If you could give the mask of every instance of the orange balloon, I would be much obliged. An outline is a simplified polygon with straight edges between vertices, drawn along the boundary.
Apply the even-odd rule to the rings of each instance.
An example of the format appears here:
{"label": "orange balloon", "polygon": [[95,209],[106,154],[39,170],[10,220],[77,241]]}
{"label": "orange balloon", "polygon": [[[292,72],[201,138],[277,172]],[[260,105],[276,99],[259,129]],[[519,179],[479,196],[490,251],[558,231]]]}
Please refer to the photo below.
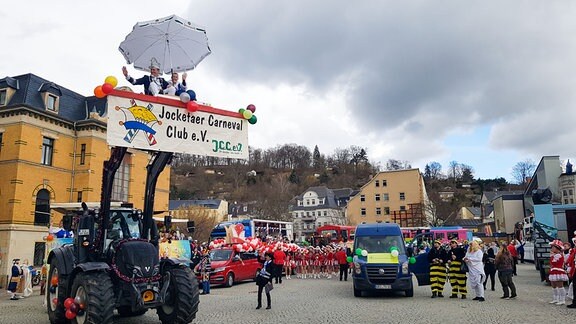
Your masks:
{"label": "orange balloon", "polygon": [[51,279],[51,286],[57,286],[58,284],[58,278],[57,276],[53,276]]}
{"label": "orange balloon", "polygon": [[103,98],[107,95],[103,92],[102,86],[101,85],[94,87],[94,95],[98,98]]}
{"label": "orange balloon", "polygon": [[48,241],[49,242],[53,241],[54,237],[54,235],[50,234],[46,237],[47,242]]}

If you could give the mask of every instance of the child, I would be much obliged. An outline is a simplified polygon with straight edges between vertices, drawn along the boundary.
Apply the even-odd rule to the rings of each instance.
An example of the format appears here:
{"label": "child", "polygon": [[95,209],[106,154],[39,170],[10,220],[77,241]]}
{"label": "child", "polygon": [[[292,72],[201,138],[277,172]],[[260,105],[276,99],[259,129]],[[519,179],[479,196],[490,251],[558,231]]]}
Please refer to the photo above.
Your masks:
{"label": "child", "polygon": [[549,304],[563,305],[565,304],[566,292],[564,288],[564,282],[568,281],[568,277],[564,268],[564,256],[562,252],[563,247],[563,243],[559,240],[555,240],[550,243],[551,247],[550,258],[550,265],[549,280],[551,284],[553,291],[553,299]]}
{"label": "child", "polygon": [[210,262],[209,255],[206,253],[200,262],[197,267],[198,267],[201,275],[201,279],[202,287],[203,290],[201,294],[210,294],[210,275],[211,267]]}

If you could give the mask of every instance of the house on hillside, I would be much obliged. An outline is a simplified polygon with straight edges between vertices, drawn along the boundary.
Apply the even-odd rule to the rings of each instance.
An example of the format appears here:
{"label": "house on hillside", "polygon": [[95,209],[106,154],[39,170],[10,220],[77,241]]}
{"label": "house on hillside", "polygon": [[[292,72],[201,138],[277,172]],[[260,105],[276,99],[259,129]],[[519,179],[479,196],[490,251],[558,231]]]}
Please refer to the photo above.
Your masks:
{"label": "house on hillside", "polygon": [[[60,85],[32,74],[0,78],[0,278],[6,278],[13,258],[29,259],[32,266],[40,267],[45,259],[47,226],[58,226],[61,215],[50,208],[55,204],[85,202],[96,204],[100,201],[104,160],[110,159],[110,149],[107,140],[106,99],[99,99],[93,96],[84,96]],[[117,172],[111,197],[114,202],[132,203],[135,208],[144,209],[146,167],[149,161],[149,152],[129,149]],[[170,166],[158,178],[155,199],[155,207],[160,210],[168,208],[170,181]]]}
{"label": "house on hillside", "polygon": [[472,230],[474,232],[483,231],[483,222],[481,216],[481,207],[462,207],[458,212],[449,216],[445,221],[443,225],[448,226],[459,226],[468,229]]}
{"label": "house on hillside", "polygon": [[205,199],[201,200],[169,200],[169,210],[171,214],[174,218],[185,219],[189,219],[188,215],[191,208],[199,208],[206,211],[207,215],[214,218],[217,222],[221,222],[227,220],[228,210],[228,202],[224,200],[216,199]]}
{"label": "house on hillside", "polygon": [[512,235],[514,232],[515,224],[524,220],[524,200],[522,191],[487,191],[482,194],[481,205],[481,213],[484,226],[490,226],[490,228],[483,231],[487,234],[494,233],[498,233],[501,235]]}
{"label": "house on hillside", "polygon": [[345,225],[348,223],[345,217],[344,210],[353,191],[351,188],[330,189],[325,186],[309,187],[303,194],[292,199],[290,203],[290,208],[294,225],[294,233],[296,241],[301,241],[313,235],[316,229],[321,226],[329,224],[338,225]]}
{"label": "house on hillside", "polygon": [[359,192],[351,198],[346,209],[346,216],[351,224],[356,225],[363,222],[372,223],[379,221],[386,222],[395,222],[404,227],[409,227],[428,226],[428,221],[427,208],[424,207],[429,203],[424,181],[419,169],[406,169],[400,170],[378,172],[369,182],[362,186]]}

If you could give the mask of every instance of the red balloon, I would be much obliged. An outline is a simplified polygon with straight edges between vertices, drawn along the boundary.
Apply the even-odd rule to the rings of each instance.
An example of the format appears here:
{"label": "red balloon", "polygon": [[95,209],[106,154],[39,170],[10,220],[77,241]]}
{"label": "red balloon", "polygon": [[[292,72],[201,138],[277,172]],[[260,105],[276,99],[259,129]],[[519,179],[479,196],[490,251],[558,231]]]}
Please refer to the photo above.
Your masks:
{"label": "red balloon", "polygon": [[101,86],[102,91],[106,94],[110,94],[113,91],[114,87],[109,83],[105,83]]}
{"label": "red balloon", "polygon": [[76,317],[76,313],[73,312],[69,310],[68,309],[65,313],[65,317],[70,320],[74,319]]}
{"label": "red balloon", "polygon": [[249,104],[246,109],[250,110],[253,114],[254,113],[256,109],[255,105],[251,104]]}
{"label": "red balloon", "polygon": [[67,309],[71,308],[70,307],[70,305],[74,304],[74,299],[70,297],[68,298],[66,298],[64,302],[64,307]]}
{"label": "red balloon", "polygon": [[52,303],[55,307],[58,303],[58,297],[57,299],[56,297],[52,299]]}
{"label": "red balloon", "polygon": [[199,108],[198,104],[194,101],[189,101],[186,105],[188,111],[193,112],[197,111]]}
{"label": "red balloon", "polygon": [[68,309],[74,313],[77,313],[79,309],[79,308],[78,304],[74,303],[72,303]]}

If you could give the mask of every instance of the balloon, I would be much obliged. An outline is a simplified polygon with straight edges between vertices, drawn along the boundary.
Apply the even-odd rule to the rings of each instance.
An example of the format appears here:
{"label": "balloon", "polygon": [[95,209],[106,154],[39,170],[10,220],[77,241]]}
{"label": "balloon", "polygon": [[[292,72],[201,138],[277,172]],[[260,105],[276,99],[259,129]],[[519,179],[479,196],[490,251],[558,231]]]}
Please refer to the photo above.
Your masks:
{"label": "balloon", "polygon": [[248,119],[248,122],[251,124],[256,124],[257,120],[257,119],[256,115],[252,115],[250,119]]}
{"label": "balloon", "polygon": [[190,95],[188,93],[184,92],[182,93],[181,93],[179,97],[180,97],[181,102],[186,103],[190,102]]}
{"label": "balloon", "polygon": [[241,108],[238,110],[239,114],[243,115],[243,114],[245,110],[244,108]]}
{"label": "balloon", "polygon": [[350,256],[347,257],[347,262],[350,263],[353,261],[353,258]]}
{"label": "balloon", "polygon": [[79,306],[80,310],[78,313],[80,313],[80,311],[81,311],[85,309],[86,306],[85,303],[80,303]]}
{"label": "balloon", "polygon": [[74,319],[76,317],[76,313],[73,312],[69,310],[68,309],[65,313],[65,317],[70,320]]}
{"label": "balloon", "polygon": [[102,87],[101,85],[94,87],[94,95],[98,98],[102,98],[106,96],[107,95],[103,92]]}
{"label": "balloon", "polygon": [[246,109],[252,112],[253,113],[254,113],[256,109],[255,105],[251,104],[249,104]]}
{"label": "balloon", "polygon": [[46,239],[49,243],[50,242],[54,240],[54,236],[53,234],[48,234],[50,235],[47,235]]}
{"label": "balloon", "polygon": [[55,307],[58,303],[58,297],[57,299],[56,297],[52,299],[52,303]]}
{"label": "balloon", "polygon": [[398,257],[399,253],[398,250],[393,250],[392,252],[391,250],[391,255],[394,257]]}
{"label": "balloon", "polygon": [[49,288],[49,292],[54,294],[55,292],[56,294],[56,288],[58,287],[54,286],[52,286]]}
{"label": "balloon", "polygon": [[397,250],[399,249],[395,246],[392,246],[390,249],[392,251]]}
{"label": "balloon", "polygon": [[64,303],[64,307],[68,309],[70,306],[70,305],[74,303],[74,299],[70,297],[69,297],[65,299]]}
{"label": "balloon", "polygon": [[191,112],[194,112],[198,110],[198,108],[199,108],[197,103],[193,101],[189,101],[187,104],[187,110]]}
{"label": "balloon", "polygon": [[78,316],[83,316],[85,312],[83,309],[79,309],[77,313]]}
{"label": "balloon", "polygon": [[409,259],[409,263],[412,264],[416,263],[416,258],[414,257],[410,257]]}
{"label": "balloon", "polygon": [[105,94],[109,94],[113,91],[114,87],[109,83],[104,83],[101,87],[103,93]]}
{"label": "balloon", "polygon": [[58,285],[58,278],[57,276],[53,276],[52,278],[51,276],[51,286],[55,286],[54,287]]}
{"label": "balloon", "polygon": [[104,82],[112,85],[113,89],[114,88],[117,86],[118,82],[117,78],[113,76],[107,76]]}
{"label": "balloon", "polygon": [[356,255],[360,256],[362,253],[362,249],[361,248],[357,248],[355,251]]}
{"label": "balloon", "polygon": [[249,110],[244,110],[244,112],[242,114],[245,119],[250,119],[252,116],[253,115],[251,111]]}
{"label": "balloon", "polygon": [[368,255],[368,251],[366,250],[362,250],[361,253],[362,256],[365,257]]}
{"label": "balloon", "polygon": [[73,302],[69,307],[68,309],[74,313],[78,313],[76,312],[80,309],[79,308],[78,304],[77,304]]}

